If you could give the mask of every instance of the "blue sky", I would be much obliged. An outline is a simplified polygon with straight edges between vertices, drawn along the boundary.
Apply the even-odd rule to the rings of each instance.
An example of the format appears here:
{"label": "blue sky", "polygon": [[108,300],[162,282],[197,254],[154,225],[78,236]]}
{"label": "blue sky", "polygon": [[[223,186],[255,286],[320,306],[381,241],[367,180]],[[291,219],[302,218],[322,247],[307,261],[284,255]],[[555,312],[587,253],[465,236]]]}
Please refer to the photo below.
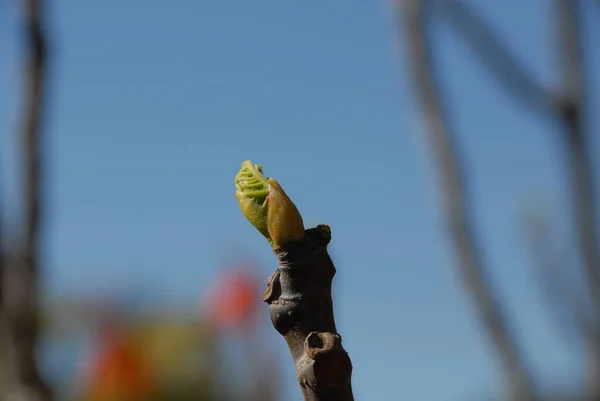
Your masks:
{"label": "blue sky", "polygon": [[[430,160],[420,136],[421,124],[416,118],[411,89],[388,2],[333,0],[326,2],[296,1],[106,1],[94,3],[54,0],[51,12],[54,44],[52,98],[48,122],[49,202],[45,249],[48,260],[44,284],[49,294],[91,291],[112,286],[153,289],[157,301],[193,303],[224,261],[250,255],[262,262],[265,279],[276,263],[265,240],[243,219],[233,195],[233,179],[243,159],[264,164],[266,174],[276,177],[299,207],[307,224],[329,223],[334,231],[331,252],[338,269],[334,291],[338,327],[354,363],[354,387],[357,400],[463,400],[494,392],[500,384],[495,362],[460,286],[452,254],[443,235]],[[469,170],[478,229],[485,242],[486,256],[535,371],[548,382],[567,382],[577,373],[575,352],[557,334],[540,300],[518,219],[529,201],[541,199],[551,205],[562,205],[562,163],[554,141],[557,127],[521,110],[504,95],[445,26],[439,26],[437,34],[444,86]],[[551,83],[555,69],[549,11],[544,0],[493,2],[473,1],[545,83]],[[14,141],[20,86],[15,4],[3,2],[0,25],[0,116],[3,198],[8,208],[16,205]],[[599,38],[598,10],[590,8],[586,14],[589,38]],[[301,400],[290,363],[286,372],[289,400]],[[593,69],[600,70],[600,51],[598,47],[588,56]],[[272,330],[272,345],[286,355],[285,342]],[[590,84],[600,93],[598,78]]]}

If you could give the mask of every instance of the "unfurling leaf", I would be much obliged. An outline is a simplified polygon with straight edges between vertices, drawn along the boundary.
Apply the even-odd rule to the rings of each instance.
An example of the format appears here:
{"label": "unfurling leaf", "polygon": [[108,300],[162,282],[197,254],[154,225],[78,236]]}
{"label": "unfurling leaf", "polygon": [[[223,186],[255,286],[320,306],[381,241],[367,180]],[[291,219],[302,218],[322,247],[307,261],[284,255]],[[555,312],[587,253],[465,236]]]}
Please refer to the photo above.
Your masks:
{"label": "unfurling leaf", "polygon": [[253,226],[266,237],[273,247],[279,246],[292,241],[298,241],[304,237],[304,227],[302,217],[294,204],[277,181],[272,178],[266,178],[262,172],[262,165],[254,164],[250,161],[244,161],[239,172],[235,177],[236,195],[241,209],[244,215]]}

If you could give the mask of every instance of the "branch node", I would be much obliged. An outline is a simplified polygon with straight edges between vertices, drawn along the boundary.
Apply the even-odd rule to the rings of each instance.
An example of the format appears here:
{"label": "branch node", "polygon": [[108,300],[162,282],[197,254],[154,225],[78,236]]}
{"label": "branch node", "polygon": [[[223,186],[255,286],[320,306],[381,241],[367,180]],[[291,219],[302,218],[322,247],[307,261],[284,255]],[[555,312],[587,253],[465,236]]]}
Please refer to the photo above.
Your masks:
{"label": "branch node", "polygon": [[267,287],[262,299],[266,303],[270,304],[276,299],[278,299],[281,293],[281,286],[279,281],[280,273],[280,269],[271,274],[267,281]]}
{"label": "branch node", "polygon": [[307,377],[314,377],[315,385],[328,388],[337,387],[347,387],[351,376],[352,368],[350,359],[341,345],[342,340],[340,335],[336,333],[326,332],[310,332],[306,338],[305,343],[305,357],[301,359],[299,370],[304,377],[307,373],[305,370],[310,369],[313,373]]}
{"label": "branch node", "polygon": [[338,334],[327,332],[311,332],[307,337],[305,343],[305,349],[307,354],[311,359],[316,360],[331,351],[337,346],[339,346],[338,342],[341,343],[341,338]]}

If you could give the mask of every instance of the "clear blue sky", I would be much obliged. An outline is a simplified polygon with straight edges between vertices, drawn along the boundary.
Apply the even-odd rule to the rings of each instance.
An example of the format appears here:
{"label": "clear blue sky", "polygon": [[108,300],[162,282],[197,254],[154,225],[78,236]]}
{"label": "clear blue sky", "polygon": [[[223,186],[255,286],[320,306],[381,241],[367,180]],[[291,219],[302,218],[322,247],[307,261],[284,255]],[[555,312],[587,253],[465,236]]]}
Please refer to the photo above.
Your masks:
{"label": "clear blue sky", "polygon": [[[266,277],[276,264],[264,239],[243,219],[233,195],[233,177],[245,158],[264,164],[266,173],[277,178],[302,211],[307,224],[329,223],[334,231],[331,252],[338,267],[334,293],[338,326],[354,364],[354,385],[357,400],[464,400],[491,392],[500,384],[486,339],[481,335],[458,281],[453,258],[442,233],[430,160],[420,136],[411,93],[388,2],[351,0],[313,1],[94,1],[54,0],[51,4],[54,49],[52,97],[48,128],[50,199],[46,241],[47,257],[45,287],[49,294],[89,291],[114,284],[151,288],[159,300],[191,303],[214,276],[226,254],[251,255],[261,261]],[[555,127],[518,109],[493,83],[449,30],[440,26],[438,46],[444,66],[443,74],[462,148],[466,151],[480,233],[485,240],[486,254],[536,372],[555,384],[576,375],[574,351],[557,335],[539,297],[517,219],[531,198],[562,205],[561,160],[554,144]],[[527,63],[548,83],[555,77],[549,9],[543,0],[493,2],[475,1]],[[0,116],[3,198],[9,207],[15,204],[14,156],[19,84],[15,2],[1,2],[0,15]],[[589,7],[586,17],[590,37],[600,38],[600,10]],[[289,400],[300,400],[291,362],[286,372]],[[272,330],[272,344],[287,358],[285,342]],[[600,70],[600,46],[589,56],[595,70]],[[598,76],[593,87],[600,94]]]}

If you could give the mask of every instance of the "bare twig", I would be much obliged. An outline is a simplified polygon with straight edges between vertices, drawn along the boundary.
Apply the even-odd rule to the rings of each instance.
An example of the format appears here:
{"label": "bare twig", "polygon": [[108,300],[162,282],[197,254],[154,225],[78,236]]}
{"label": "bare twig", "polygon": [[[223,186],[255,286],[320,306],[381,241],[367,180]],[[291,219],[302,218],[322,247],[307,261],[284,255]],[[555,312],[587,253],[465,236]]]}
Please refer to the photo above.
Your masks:
{"label": "bare twig", "polygon": [[52,399],[51,392],[40,376],[36,361],[36,346],[38,334],[38,301],[39,239],[42,195],[41,164],[41,138],[45,87],[46,41],[43,23],[42,0],[24,0],[24,32],[26,39],[26,66],[25,71],[26,83],[25,92],[26,102],[21,135],[24,178],[23,203],[25,207],[24,238],[16,256],[15,265],[7,269],[5,277],[4,331],[5,371],[5,395],[7,400],[32,401],[47,401]]}
{"label": "bare twig", "polygon": [[[595,316],[600,316],[600,253],[598,249],[598,235],[596,229],[596,200],[594,196],[594,183],[584,118],[585,108],[585,76],[582,46],[580,20],[578,13],[579,2],[572,0],[556,0],[556,19],[559,60],[562,74],[562,89],[559,94],[559,111],[562,122],[562,138],[570,176],[571,188],[572,208],[576,224],[578,240],[586,277],[590,290]],[[600,338],[595,337],[589,344],[592,348],[590,380],[593,399],[600,399]]]}
{"label": "bare twig", "polygon": [[505,42],[498,33],[494,31],[484,17],[474,10],[462,0],[440,0],[435,3],[441,6],[442,15],[451,25],[467,45],[471,48],[472,52],[500,83],[500,88],[506,90],[518,104],[541,113],[547,113],[552,105],[548,103],[552,98],[544,87],[536,78],[535,74],[528,70],[526,66],[519,61],[516,55],[512,54]]}
{"label": "bare twig", "polygon": [[504,312],[496,299],[472,226],[469,220],[466,189],[461,165],[446,115],[442,105],[433,70],[428,39],[426,1],[412,0],[400,0],[403,19],[404,33],[417,96],[419,100],[423,120],[427,126],[427,137],[440,177],[447,228],[454,245],[464,283],[482,322],[502,362],[510,387],[512,398],[520,401],[536,399],[529,372],[521,356]]}

